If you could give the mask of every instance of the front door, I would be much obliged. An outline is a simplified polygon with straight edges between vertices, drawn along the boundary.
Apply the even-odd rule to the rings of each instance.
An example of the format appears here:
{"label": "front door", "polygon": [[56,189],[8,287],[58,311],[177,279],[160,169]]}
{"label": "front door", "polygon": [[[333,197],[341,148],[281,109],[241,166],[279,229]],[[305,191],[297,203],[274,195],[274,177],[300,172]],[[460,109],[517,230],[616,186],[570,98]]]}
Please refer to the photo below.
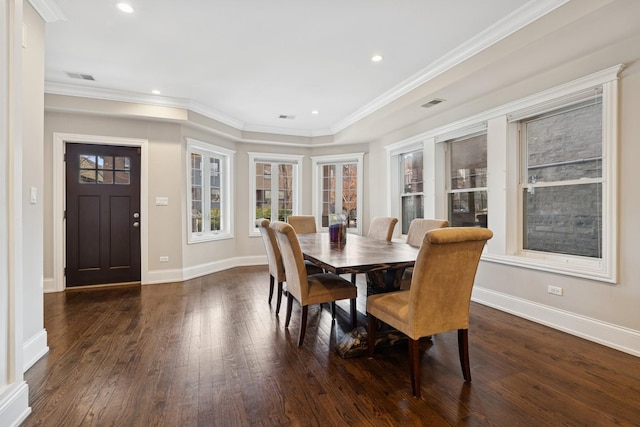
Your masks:
{"label": "front door", "polygon": [[66,143],[66,150],[66,286],[75,286],[139,281],[141,276],[140,217],[140,148],[72,143]]}

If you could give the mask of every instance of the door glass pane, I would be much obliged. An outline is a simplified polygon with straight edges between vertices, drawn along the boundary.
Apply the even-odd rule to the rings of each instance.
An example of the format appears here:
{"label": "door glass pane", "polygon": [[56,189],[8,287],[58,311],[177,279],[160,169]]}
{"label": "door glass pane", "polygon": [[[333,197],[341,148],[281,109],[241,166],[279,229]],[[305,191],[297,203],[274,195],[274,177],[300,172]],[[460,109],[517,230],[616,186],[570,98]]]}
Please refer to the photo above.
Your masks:
{"label": "door glass pane", "polygon": [[129,170],[130,168],[130,158],[128,157],[115,157],[115,169],[120,170]]}
{"label": "door glass pane", "polygon": [[113,156],[98,156],[98,168],[101,169],[112,170],[114,167],[114,163]]}
{"label": "door glass pane", "polygon": [[87,184],[88,183],[97,183],[96,166],[96,156],[87,154],[79,154],[79,183]]}
{"label": "door glass pane", "polygon": [[342,213],[346,215],[347,219],[347,228],[357,228],[357,164],[353,164],[346,164],[342,165]]}
{"label": "door glass pane", "polygon": [[99,170],[98,173],[98,183],[101,184],[113,184],[114,182],[114,175],[113,171],[103,170]]}
{"label": "door glass pane", "polygon": [[115,174],[115,184],[126,185],[130,184],[130,172],[116,171]]}
{"label": "door glass pane", "polygon": [[335,179],[336,181],[335,173],[336,165],[324,165],[322,168],[322,176],[321,180],[322,184],[322,227],[329,227],[329,214],[334,213],[335,207]]}

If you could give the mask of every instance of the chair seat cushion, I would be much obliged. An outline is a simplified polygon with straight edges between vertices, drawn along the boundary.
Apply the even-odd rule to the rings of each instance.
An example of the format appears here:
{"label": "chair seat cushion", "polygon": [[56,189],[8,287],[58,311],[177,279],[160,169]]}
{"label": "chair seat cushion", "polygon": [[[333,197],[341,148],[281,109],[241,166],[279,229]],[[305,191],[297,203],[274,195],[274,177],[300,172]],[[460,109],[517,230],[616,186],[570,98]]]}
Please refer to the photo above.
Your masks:
{"label": "chair seat cushion", "polygon": [[307,305],[316,304],[338,300],[347,299],[352,299],[357,297],[357,289],[355,285],[336,274],[330,273],[321,273],[308,276],[309,290],[308,299],[306,299]]}
{"label": "chair seat cushion", "polygon": [[409,299],[410,292],[406,290],[392,292],[368,296],[367,301],[367,312],[383,322],[405,333],[407,326],[408,319]]}

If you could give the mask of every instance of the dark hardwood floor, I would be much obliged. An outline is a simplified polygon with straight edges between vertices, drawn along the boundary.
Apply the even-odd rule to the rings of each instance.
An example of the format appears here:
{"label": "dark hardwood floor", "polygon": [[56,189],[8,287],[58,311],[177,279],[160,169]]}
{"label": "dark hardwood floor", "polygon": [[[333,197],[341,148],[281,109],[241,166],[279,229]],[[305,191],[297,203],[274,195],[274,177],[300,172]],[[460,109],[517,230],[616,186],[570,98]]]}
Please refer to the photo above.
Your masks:
{"label": "dark hardwood floor", "polygon": [[[267,303],[268,275],[266,267],[237,268],[181,283],[45,294],[45,325],[51,350],[26,373],[32,410],[24,426],[208,426],[341,425],[364,426],[408,425],[579,426],[640,425],[640,359],[475,303],[471,305],[470,356],[473,383],[463,381],[457,350],[457,333],[440,334],[424,344],[422,363],[422,400],[411,395],[406,345],[378,350],[375,359],[363,357],[342,359],[334,348],[349,326],[348,315],[340,310],[337,322],[332,322],[330,311],[311,307],[304,348],[296,348],[300,309],[295,307],[289,331],[284,328],[284,306],[279,317],[274,316],[275,298],[271,306]],[[357,303],[362,311],[365,303],[363,296]]]}

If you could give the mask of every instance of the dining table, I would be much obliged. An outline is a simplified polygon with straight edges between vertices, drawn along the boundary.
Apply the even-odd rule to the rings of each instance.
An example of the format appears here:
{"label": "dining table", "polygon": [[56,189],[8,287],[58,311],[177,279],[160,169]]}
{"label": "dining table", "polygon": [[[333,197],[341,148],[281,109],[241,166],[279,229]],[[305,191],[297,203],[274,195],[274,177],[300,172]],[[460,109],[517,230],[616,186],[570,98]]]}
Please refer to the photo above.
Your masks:
{"label": "dining table", "polygon": [[338,274],[353,274],[368,273],[368,293],[378,293],[393,290],[399,286],[399,280],[404,270],[414,265],[419,249],[402,242],[380,240],[354,234],[348,234],[345,245],[331,242],[328,233],[310,233],[308,234],[298,234],[298,239],[304,259],[316,264],[326,271]]}
{"label": "dining table", "polygon": [[[326,271],[338,274],[351,274],[351,279],[355,286],[356,275],[360,273],[367,273],[367,295],[396,290],[399,288],[403,272],[407,268],[414,266],[419,249],[402,242],[379,240],[353,234],[348,234],[345,244],[331,243],[328,233],[297,234],[301,250],[305,259],[321,267]],[[351,331],[345,334],[336,346],[336,351],[343,357],[352,357],[365,354],[367,345],[367,336],[365,328],[357,327]],[[407,339],[402,334],[394,330],[390,330],[383,334],[378,334],[376,341],[376,346],[393,345]]]}

